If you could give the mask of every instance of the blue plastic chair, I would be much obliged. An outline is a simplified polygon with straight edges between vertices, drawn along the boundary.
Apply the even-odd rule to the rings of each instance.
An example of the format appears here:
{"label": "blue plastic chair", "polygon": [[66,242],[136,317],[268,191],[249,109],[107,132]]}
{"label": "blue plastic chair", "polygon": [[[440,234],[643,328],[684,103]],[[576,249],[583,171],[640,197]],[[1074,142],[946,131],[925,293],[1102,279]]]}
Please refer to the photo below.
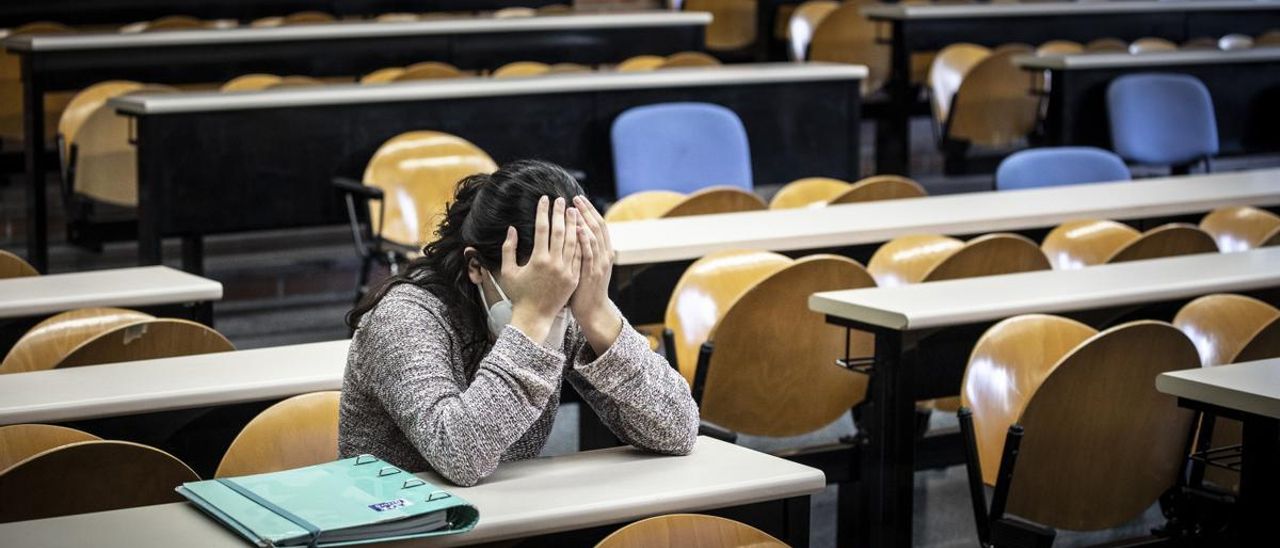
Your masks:
{"label": "blue plastic chair", "polygon": [[996,190],[1012,190],[1124,180],[1131,180],[1131,174],[1123,160],[1112,152],[1093,147],[1052,147],[1023,150],[1006,157],[1000,164],[996,173]]}
{"label": "blue plastic chair", "polygon": [[614,120],[611,131],[617,197],[621,198],[636,192],[650,190],[666,190],[691,193],[707,186],[724,185],[738,187],[749,191],[753,188],[750,152],[745,128],[736,114],[727,108],[713,104],[688,102],[659,104],[630,108]]}
{"label": "blue plastic chair", "polygon": [[1189,75],[1157,73],[1144,73],[1119,77],[1112,81],[1107,90],[1107,101],[1113,149],[1127,160],[1147,165],[1169,165],[1180,171],[1201,160],[1207,161],[1219,152],[1218,135],[1214,109],[1209,91],[1200,80]]}

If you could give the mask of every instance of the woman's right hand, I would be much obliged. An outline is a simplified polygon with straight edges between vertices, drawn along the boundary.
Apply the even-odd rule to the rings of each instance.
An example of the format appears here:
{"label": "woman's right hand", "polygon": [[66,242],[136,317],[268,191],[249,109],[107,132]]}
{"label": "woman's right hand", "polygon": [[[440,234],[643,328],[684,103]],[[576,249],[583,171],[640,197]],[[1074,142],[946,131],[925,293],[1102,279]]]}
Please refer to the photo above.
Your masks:
{"label": "woman's right hand", "polygon": [[541,342],[547,338],[553,319],[566,305],[577,286],[582,260],[578,243],[579,212],[574,208],[567,208],[564,198],[557,198],[552,205],[548,197],[542,196],[537,205],[533,250],[527,263],[522,266],[517,263],[517,250],[518,236],[515,227],[509,227],[502,249],[502,265],[500,275],[503,289],[513,306],[512,325],[534,340]]}

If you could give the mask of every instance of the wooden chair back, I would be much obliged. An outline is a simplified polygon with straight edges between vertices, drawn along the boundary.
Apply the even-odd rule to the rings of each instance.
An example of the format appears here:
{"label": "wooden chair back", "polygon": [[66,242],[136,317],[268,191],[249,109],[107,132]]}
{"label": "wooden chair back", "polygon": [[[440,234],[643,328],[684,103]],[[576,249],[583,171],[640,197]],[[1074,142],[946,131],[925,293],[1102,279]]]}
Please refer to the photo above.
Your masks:
{"label": "wooden chair back", "polygon": [[574,13],[574,9],[572,5],[564,4],[550,4],[535,8],[537,15],[562,15]]}
{"label": "wooden chair back", "polygon": [[617,201],[606,210],[604,217],[607,222],[620,222],[661,218],[673,207],[684,200],[686,196],[680,192],[661,190],[652,190],[633,193]]}
{"label": "wooden chair back", "polygon": [[818,207],[824,206],[834,198],[840,195],[850,188],[850,184],[841,180],[823,177],[810,177],[793,181],[785,185],[774,194],[769,203],[769,209],[788,209]]}
{"label": "wooden chair back", "polygon": [[957,43],[944,48],[935,56],[929,70],[927,80],[932,111],[937,124],[941,126],[949,119],[954,97],[960,88],[967,74],[975,68],[982,60],[991,55],[990,49],[979,45],[968,43]]}
{"label": "wooden chair back", "polygon": [[70,160],[69,148],[77,143],[78,133],[90,116],[104,105],[111,98],[143,88],[143,84],[137,82],[117,80],[99,82],[83,90],[73,96],[62,112],[57,125],[57,133],[62,139],[65,148],[61,152],[64,171],[67,167],[66,162]]}
{"label": "wooden chair back", "polygon": [[1136,40],[1129,44],[1128,49],[1129,53],[1134,54],[1141,54],[1157,52],[1173,51],[1179,49],[1176,44],[1166,39],[1154,37],[1144,37]]}
{"label": "wooden chair back", "polygon": [[861,89],[864,97],[882,89],[888,80],[891,65],[889,47],[877,40],[877,24],[861,14],[860,7],[873,2],[863,1],[846,1],[822,18],[814,29],[806,60],[865,65],[869,73],[863,80]]}
{"label": "wooden chair back", "polygon": [[[21,78],[21,65],[19,56],[0,49],[0,140],[16,144],[25,142],[23,114],[23,84]],[[70,97],[65,93],[48,93],[45,98],[45,118],[46,140],[55,137],[58,120]],[[47,21],[24,24],[11,30],[2,36],[6,38],[38,34],[71,34],[76,30],[61,24]]]}
{"label": "wooden chair back", "polygon": [[324,85],[324,82],[318,79],[307,76],[293,75],[282,77],[277,81],[266,86],[264,89],[273,89],[303,87],[311,87]]}
{"label": "wooden chair back", "polygon": [[1029,92],[1034,84],[1032,74],[1022,69],[1012,61],[1015,57],[1031,53],[1030,47],[1010,45],[985,57],[966,73],[953,98],[946,120],[946,134],[949,138],[990,147],[1003,147],[1011,145],[1026,137],[1034,128],[1039,106],[1038,99]]}
{"label": "wooden chair back", "polygon": [[548,70],[548,74],[584,73],[592,72],[592,68],[584,64],[563,62],[554,64],[551,65]]}
{"label": "wooden chair back", "polygon": [[1280,317],[1280,310],[1266,302],[1247,296],[1231,294],[1215,294],[1198,298],[1182,306],[1172,323],[1191,339],[1200,354],[1202,366],[1208,367],[1236,362],[1239,355],[1266,327]]}
{"label": "wooden chair back", "polygon": [[497,19],[512,18],[518,18],[533,17],[537,15],[537,11],[533,8],[517,6],[513,7],[504,8],[494,11],[492,16]]}
{"label": "wooden chair back", "polygon": [[295,396],[275,404],[263,411],[247,424],[227,449],[215,473],[215,477],[230,477],[279,471],[329,462],[337,459],[339,403],[341,393],[337,391],[325,391]]}
{"label": "wooden chair back", "polygon": [[1084,49],[1086,53],[1121,53],[1128,52],[1129,44],[1120,39],[1107,37],[1093,40],[1085,44]]}
{"label": "wooden chair back", "polygon": [[639,55],[627,59],[617,65],[615,69],[621,72],[643,72],[655,70],[659,68],[666,62],[666,58],[655,55]]}
{"label": "wooden chair back", "polygon": [[[104,102],[87,117],[71,142],[76,148],[73,185],[75,193],[88,197],[96,201],[133,208],[137,205],[137,171],[136,148],[130,141],[130,119],[107,107]],[[176,89],[168,86],[146,85],[119,95],[177,93]]]}
{"label": "wooden chair back", "polygon": [[867,268],[880,287],[889,287],[919,283],[923,282],[928,273],[944,260],[964,247],[964,242],[955,238],[935,235],[908,235],[895,238],[880,246],[874,253],[868,262]]}
{"label": "wooden chair back", "polygon": [[316,11],[303,11],[283,16],[277,16],[260,18],[251,22],[251,27],[272,27],[317,24],[324,24],[336,22],[336,18],[332,15],[327,13]]}
{"label": "wooden chair back", "polygon": [[1177,49],[1186,50],[1218,50],[1218,41],[1211,37],[1196,37],[1183,42]]}
{"label": "wooden chair back", "polygon": [[[798,260],[754,284],[735,300],[713,331],[714,346],[701,403],[702,418],[745,435],[790,436],[813,432],[840,418],[865,397],[866,376],[832,365],[844,356],[847,330],[826,324],[824,317],[808,310],[808,296],[815,292],[876,286],[874,280],[858,262],[836,255],[812,255]],[[854,355],[872,355],[871,334],[853,332],[850,352]]]}
{"label": "wooden chair back", "polygon": [[1112,263],[1203,253],[1219,253],[1218,248],[1212,236],[1193,225],[1182,223],[1171,223],[1146,231],[1140,238],[1129,243],[1115,253],[1107,262]]}
{"label": "wooden chair back", "polygon": [[674,514],[649,518],[632,523],[614,532],[597,544],[596,548],[725,548],[733,547],[780,548],[787,546],[783,542],[751,526],[732,520],[715,516],[688,514]]}
{"label": "wooden chair back", "polygon": [[171,15],[158,18],[147,23],[141,32],[150,32],[180,30],[187,30],[208,28],[208,22],[194,17],[183,15]]}
{"label": "wooden chair back", "polygon": [[927,197],[927,192],[920,184],[909,178],[898,175],[875,175],[860,180],[854,183],[839,195],[831,199],[829,203],[833,205],[888,200]]}
{"label": "wooden chair back", "polygon": [[79,442],[101,440],[97,436],[75,429],[56,425],[36,424],[14,424],[16,425],[0,426],[0,474],[14,465],[42,452],[61,446]]}
{"label": "wooden chair back", "polygon": [[944,258],[925,274],[922,282],[928,282],[1015,273],[1051,269],[1049,261],[1032,241],[1020,235],[1003,233],[994,233],[975,238],[967,242],[960,248]]}
{"label": "wooden chair back", "polygon": [[258,91],[266,89],[280,82],[283,78],[274,74],[252,73],[239,76],[227,81],[220,86],[219,90],[223,92],[254,91]]}
{"label": "wooden chair back", "polygon": [[62,368],[222,352],[235,351],[234,346],[222,335],[208,326],[187,320],[162,318],[141,321],[113,328],[85,341],[67,354],[54,368]]}
{"label": "wooden chair back", "polygon": [[788,42],[790,58],[795,61],[803,61],[807,59],[810,44],[817,28],[825,17],[840,7],[840,3],[833,0],[808,0],[801,4],[792,11],[788,20],[786,36]]}
{"label": "wooden chair back", "polygon": [[151,315],[136,311],[116,308],[87,308],[64,312],[45,319],[28,330],[15,344],[0,364],[0,373],[15,373],[53,369],[75,350],[91,339],[116,328],[154,319]]}
{"label": "wooden chair back", "polygon": [[1051,40],[1042,44],[1035,49],[1036,56],[1053,55],[1066,55],[1083,53],[1086,47],[1078,42],[1066,40]]}
{"label": "wooden chair back", "polygon": [[1258,36],[1255,40],[1255,46],[1269,46],[1280,45],[1280,29],[1272,29]]}
{"label": "wooden chair back", "polygon": [[1253,249],[1267,245],[1280,245],[1280,216],[1265,210],[1246,206],[1232,206],[1217,209],[1205,216],[1199,224],[1200,228],[1211,235],[1222,252],[1232,252]]}
{"label": "wooden chair back", "polygon": [[391,13],[386,13],[375,16],[373,21],[380,22],[390,23],[411,22],[422,20],[421,16],[415,13],[403,12],[393,12]]}
{"label": "wooden chair back", "polygon": [[41,275],[38,271],[24,259],[10,252],[4,250],[0,250],[0,279],[6,279]]}
{"label": "wooden chair back", "polygon": [[683,9],[687,11],[698,11],[713,13],[713,20],[707,27],[705,33],[705,44],[707,49],[715,51],[729,51],[742,49],[755,43],[758,38],[756,20],[757,0],[685,0]]}
{"label": "wooden chair back", "polygon": [[540,76],[549,72],[550,66],[544,63],[529,61],[519,61],[504,65],[493,71],[492,77],[497,78],[524,77]]}
{"label": "wooden chair back", "polygon": [[709,67],[720,66],[721,62],[716,58],[706,53],[694,51],[688,51],[672,54],[666,57],[662,65],[658,68],[663,69],[672,68]]}
{"label": "wooden chair back", "polygon": [[366,74],[359,79],[360,84],[370,85],[390,83],[399,80],[397,79],[407,71],[402,67],[385,67]]}
{"label": "wooden chair back", "polygon": [[402,73],[394,77],[394,81],[404,81],[461,78],[466,75],[452,64],[434,61],[428,61],[413,64],[405,67]]}
{"label": "wooden chair back", "polygon": [[84,441],[65,445],[37,454],[0,472],[0,500],[7,501],[0,509],[0,522],[20,521],[184,501],[173,489],[185,482],[199,481],[199,477],[180,460],[158,449],[126,441]]}
{"label": "wooden chair back", "polygon": [[715,186],[702,189],[689,195],[680,202],[670,208],[662,217],[675,217],[763,210],[768,207],[763,200],[757,194],[734,187],[722,186]]}
{"label": "wooden chair back", "polygon": [[693,381],[701,345],[712,338],[713,329],[736,300],[759,281],[788,266],[794,261],[780,254],[761,251],[727,250],[709,254],[692,263],[681,276],[673,290],[666,310],[664,325],[674,333],[674,352],[680,372],[691,385]]}
{"label": "wooden chair back", "polygon": [[364,184],[380,188],[384,191],[385,227],[378,204],[371,204],[370,217],[374,232],[380,228],[383,239],[407,246],[418,247],[433,239],[433,231],[439,217],[443,215],[447,204],[453,198],[458,181],[469,175],[497,171],[497,165],[485,152],[466,140],[450,134],[432,131],[414,131],[401,134],[385,142],[374,154],[366,168],[363,178]]}
{"label": "wooden chair back", "polygon": [[1055,228],[1046,236],[1041,248],[1055,268],[1061,270],[1076,269],[1105,263],[1119,251],[1142,235],[1139,231],[1127,225],[1109,220],[1078,220],[1064,223]]}

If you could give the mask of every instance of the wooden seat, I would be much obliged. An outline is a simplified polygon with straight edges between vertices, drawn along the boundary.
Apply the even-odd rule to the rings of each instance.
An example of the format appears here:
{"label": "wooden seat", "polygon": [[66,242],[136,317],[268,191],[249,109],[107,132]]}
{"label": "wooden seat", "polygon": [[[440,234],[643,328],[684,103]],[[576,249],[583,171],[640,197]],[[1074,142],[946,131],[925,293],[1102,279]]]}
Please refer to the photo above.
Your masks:
{"label": "wooden seat", "polygon": [[100,440],[97,436],[75,429],[61,426],[41,424],[15,424],[17,425],[0,426],[0,474],[12,466],[33,456],[48,450],[73,443]]}
{"label": "wooden seat", "polygon": [[1255,40],[1255,46],[1271,46],[1280,45],[1280,29],[1272,29],[1258,36]]}
{"label": "wooden seat", "polygon": [[1065,55],[1083,53],[1085,50],[1085,46],[1077,42],[1065,40],[1050,40],[1035,48],[1035,53],[1037,56],[1052,55]]}
{"label": "wooden seat", "polygon": [[280,78],[279,81],[267,85],[264,89],[268,90],[273,89],[320,86],[325,84],[320,80],[306,76],[293,75]]}
{"label": "wooden seat", "polygon": [[688,196],[683,200],[673,206],[661,216],[666,217],[675,217],[763,210],[767,208],[765,202],[756,194],[735,187],[721,186],[714,186],[702,189]]}
{"label": "wooden seat", "polygon": [[[23,97],[23,84],[21,78],[21,64],[18,56],[0,48],[0,141],[17,146],[25,142],[23,115],[24,110]],[[58,120],[74,94],[63,92],[47,93],[44,99],[45,140],[55,139]],[[50,22],[35,22],[22,25],[9,31],[2,37],[7,38],[40,34],[66,34],[75,33],[74,29],[58,23]]]}
{"label": "wooden seat", "polygon": [[[73,100],[77,114],[89,112],[78,129],[61,135],[65,145],[67,164],[64,176],[69,179],[74,193],[92,200],[127,207],[135,207],[137,203],[137,171],[136,148],[130,141],[130,118],[118,114],[105,103],[112,97],[146,94],[176,93],[177,89],[167,86],[112,82],[100,88],[95,86],[81,92],[90,98],[81,104]],[[71,113],[73,107],[69,106],[67,112]]]}
{"label": "wooden seat", "polygon": [[151,315],[136,311],[116,308],[86,308],[61,313],[46,319],[35,325],[18,340],[0,364],[0,373],[11,373],[52,369],[75,349],[94,337],[118,327],[153,319]]}
{"label": "wooden seat", "polygon": [[606,210],[604,217],[607,222],[620,222],[660,218],[673,207],[685,199],[685,195],[679,192],[660,190],[633,193],[617,201]]}
{"label": "wooden seat", "polygon": [[415,22],[422,18],[418,14],[405,12],[394,12],[390,13],[386,13],[375,16],[373,21],[388,23]]}
{"label": "wooden seat", "polygon": [[863,16],[860,9],[871,2],[858,2],[844,2],[836,9],[825,16],[813,31],[813,39],[809,46],[807,60],[862,65],[867,67],[867,77],[862,80],[862,95],[867,96],[879,91],[889,79],[889,47],[877,39],[876,23]]}
{"label": "wooden seat", "polygon": [[1232,51],[1250,49],[1255,46],[1255,42],[1252,37],[1244,34],[1236,33],[1231,33],[1223,36],[1216,41],[1216,48],[1225,51]]}
{"label": "wooden seat", "polygon": [[523,77],[539,76],[549,72],[550,66],[544,63],[528,61],[519,61],[504,65],[493,71],[492,76],[496,78]]}
{"label": "wooden seat", "polygon": [[667,61],[664,57],[653,55],[639,55],[627,59],[617,65],[616,70],[622,72],[642,72],[655,70],[661,67]]}
{"label": "wooden seat", "polygon": [[897,175],[877,175],[862,179],[854,183],[842,193],[829,200],[831,205],[868,202],[875,201],[926,197],[927,193],[920,184],[909,178]]}
{"label": "wooden seat", "polygon": [[947,115],[938,119],[944,142],[953,141],[990,147],[1008,147],[1025,138],[1034,127],[1038,111],[1039,101],[1028,92],[1033,83],[1031,74],[1017,66],[1013,61],[1015,57],[1031,53],[1029,48],[1020,45],[1001,49],[981,58],[969,71],[965,72],[959,86],[952,96],[950,107],[938,111]]}
{"label": "wooden seat", "polygon": [[405,81],[439,79],[461,78],[466,75],[452,64],[434,61],[428,61],[413,64],[404,68],[403,72],[394,78],[395,81]]}
{"label": "wooden seat", "polygon": [[564,4],[550,4],[535,8],[537,15],[564,15],[573,13],[574,9],[572,5]]}
{"label": "wooden seat", "polygon": [[659,68],[663,69],[672,68],[705,67],[710,67],[722,65],[720,61],[714,57],[705,53],[693,51],[679,52],[668,56]]}
{"label": "wooden seat", "polygon": [[757,41],[757,25],[756,20],[757,0],[685,0],[683,7],[684,11],[710,12],[714,18],[705,31],[705,45],[708,50],[717,51],[732,51],[745,49]]}
{"label": "wooden seat", "polygon": [[675,514],[654,517],[635,522],[616,531],[597,544],[596,548],[738,548],[746,547],[761,548],[778,548],[787,546],[777,539],[751,526],[725,518],[705,515],[685,514]]}
{"label": "wooden seat", "polygon": [[1086,53],[1120,53],[1128,51],[1129,45],[1123,40],[1116,38],[1099,38],[1085,44],[1084,49]]}
{"label": "wooden seat", "polygon": [[801,4],[792,11],[787,22],[787,29],[786,36],[789,48],[789,53],[792,60],[801,61],[808,59],[809,47],[815,31],[825,17],[840,7],[840,3],[833,0],[810,0]]}
{"label": "wooden seat", "polygon": [[238,76],[224,83],[220,86],[219,90],[223,92],[258,91],[265,89],[281,81],[282,77],[273,74],[255,73]]}
{"label": "wooden seat", "polygon": [[1176,44],[1166,39],[1153,37],[1144,37],[1133,41],[1128,47],[1128,52],[1132,54],[1141,54],[1159,52],[1174,51],[1179,48]]}
{"label": "wooden seat", "polygon": [[131,24],[120,28],[120,33],[138,33],[181,30],[188,30],[210,28],[209,22],[194,17],[183,15],[169,15],[152,20]]}
{"label": "wooden seat", "polygon": [[1083,531],[1113,528],[1140,516],[1175,482],[1183,459],[1191,413],[1178,407],[1174,398],[1156,391],[1152,380],[1161,373],[1196,367],[1198,359],[1194,345],[1172,325],[1154,321],[1130,322],[1099,333],[1075,321],[1052,316],[1034,315],[1011,318],[995,325],[982,336],[972,352],[962,385],[963,405],[971,410],[978,462],[971,462],[986,485],[995,485],[1008,428],[1017,423],[1024,431],[1007,494],[1007,514],[1052,527]]}
{"label": "wooden seat", "polygon": [[0,250],[0,279],[4,279],[34,276],[40,275],[39,271],[22,258],[10,252],[4,250]]}
{"label": "wooden seat", "polygon": [[769,209],[786,209],[816,207],[824,206],[834,198],[849,189],[851,185],[846,182],[836,179],[821,177],[811,177],[793,181],[783,186],[772,198],[769,203]]}
{"label": "wooden seat", "polygon": [[281,17],[280,16],[260,18],[251,22],[251,27],[272,27],[317,24],[324,24],[336,22],[336,18],[332,15],[327,13],[316,11],[301,11]]}
{"label": "wooden seat", "polygon": [[382,84],[394,82],[407,71],[402,67],[385,67],[366,74],[359,79],[359,83],[368,85],[373,84]]}
{"label": "wooden seat", "polygon": [[492,16],[499,19],[510,18],[517,18],[534,17],[539,13],[534,8],[524,7],[517,7],[519,6],[505,8],[494,11]]}
{"label": "wooden seat", "polygon": [[275,404],[263,411],[245,426],[228,448],[217,469],[215,477],[230,477],[279,471],[329,462],[337,459],[339,402],[341,393],[337,391],[326,391],[295,396]]}
{"label": "wooden seat", "polygon": [[175,457],[152,447],[124,441],[84,441],[64,445],[39,453],[0,472],[0,499],[6,502],[0,506],[0,522],[11,522],[184,501],[173,489],[186,482],[198,481],[199,477],[188,467]]}
{"label": "wooden seat", "polygon": [[1196,37],[1183,42],[1178,49],[1185,50],[1215,50],[1219,49],[1217,40],[1211,37]]}
{"label": "wooden seat", "polygon": [[548,74],[581,73],[587,73],[592,72],[591,67],[577,63],[557,63],[551,65],[548,70]]}
{"label": "wooden seat", "polygon": [[912,235],[896,238],[878,248],[868,263],[868,270],[880,286],[885,287],[945,280],[1050,269],[1050,263],[1032,241],[1019,235],[995,233],[978,237],[966,243],[954,238],[932,235]]}
{"label": "wooden seat", "polygon": [[1244,206],[1234,206],[1217,209],[1204,217],[1199,224],[1200,228],[1211,235],[1222,252],[1230,252],[1241,251],[1263,247],[1280,245],[1280,216],[1265,210]]}
{"label": "wooden seat", "polygon": [[1056,269],[1074,269],[1094,265],[1202,253],[1219,252],[1212,236],[1195,226],[1183,223],[1171,223],[1141,233],[1129,226],[1109,220],[1081,220],[1064,223],[1052,230],[1046,237],[1041,247]]}
{"label": "wooden seat", "polygon": [[931,107],[935,120],[940,124],[944,123],[949,117],[955,95],[959,89],[966,75],[976,67],[982,60],[991,55],[990,49],[979,45],[967,43],[959,43],[950,45],[938,52],[931,65],[927,80]]}
{"label": "wooden seat", "polygon": [[82,90],[72,97],[63,110],[56,126],[56,131],[59,142],[59,155],[62,161],[61,166],[65,173],[72,156],[71,146],[76,143],[77,135],[89,117],[111,98],[143,88],[143,84],[137,82],[118,80],[99,82]]}

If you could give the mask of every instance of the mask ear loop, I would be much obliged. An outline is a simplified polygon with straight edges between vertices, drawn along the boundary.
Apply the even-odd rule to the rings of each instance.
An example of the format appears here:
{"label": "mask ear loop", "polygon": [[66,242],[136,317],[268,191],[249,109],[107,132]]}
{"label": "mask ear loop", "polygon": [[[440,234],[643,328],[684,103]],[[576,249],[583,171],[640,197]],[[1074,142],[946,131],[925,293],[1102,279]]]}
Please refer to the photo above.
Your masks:
{"label": "mask ear loop", "polygon": [[[502,300],[506,301],[510,301],[490,271],[487,268],[485,271],[488,276],[502,299]],[[482,298],[483,300],[483,292],[481,289]],[[487,308],[488,306],[487,301],[485,304]]]}

